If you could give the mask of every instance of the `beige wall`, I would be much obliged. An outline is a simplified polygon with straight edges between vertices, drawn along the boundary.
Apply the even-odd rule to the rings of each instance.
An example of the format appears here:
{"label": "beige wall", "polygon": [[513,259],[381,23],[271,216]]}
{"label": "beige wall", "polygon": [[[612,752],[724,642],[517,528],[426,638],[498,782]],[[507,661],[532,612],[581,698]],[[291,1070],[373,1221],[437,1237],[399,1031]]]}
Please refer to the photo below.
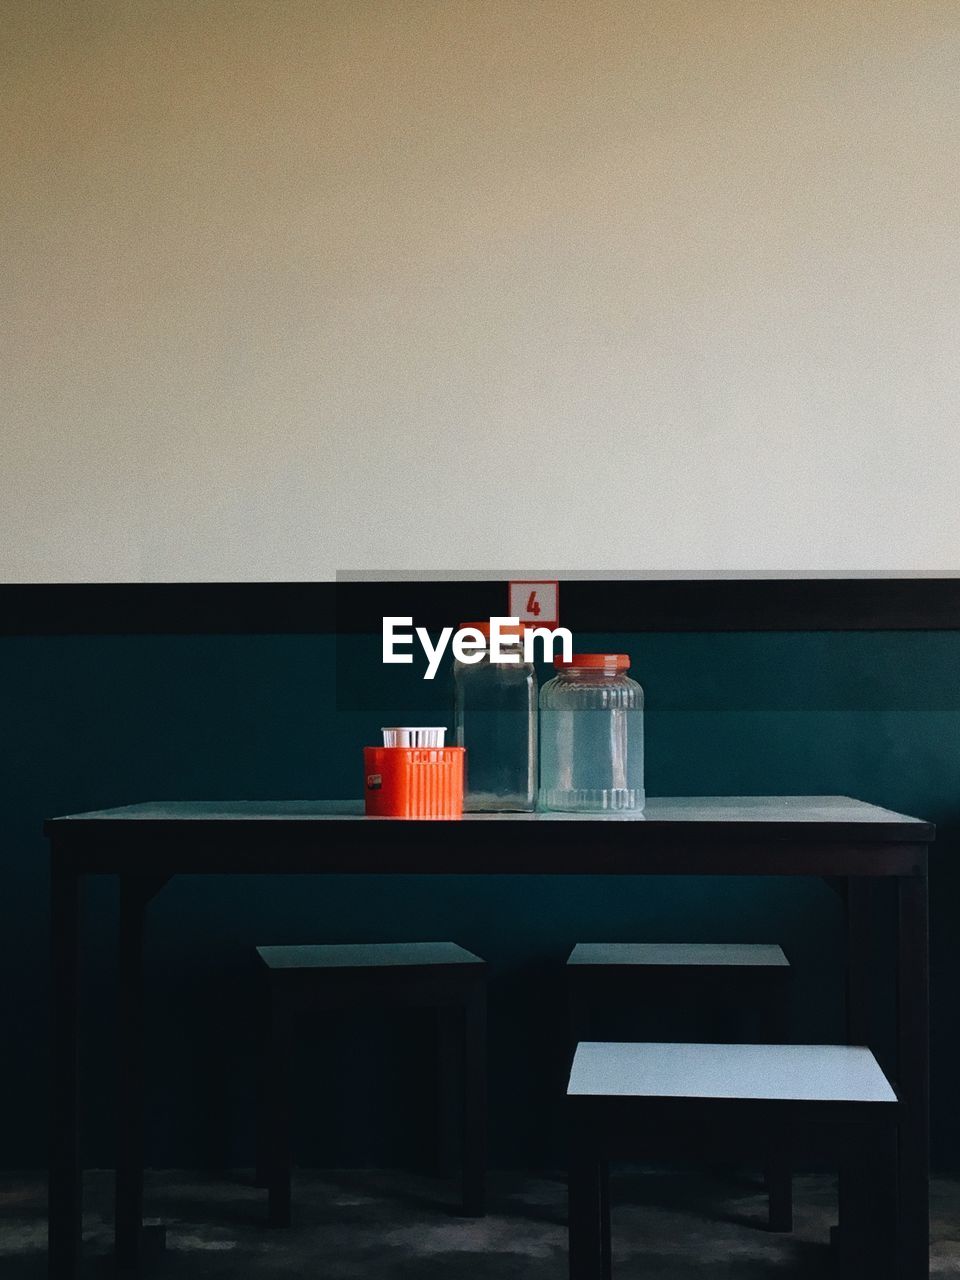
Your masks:
{"label": "beige wall", "polygon": [[7,0],[0,25],[1,577],[8,580],[311,578],[339,569],[466,569],[531,564],[568,569],[956,569],[960,513],[960,3],[942,0]]}

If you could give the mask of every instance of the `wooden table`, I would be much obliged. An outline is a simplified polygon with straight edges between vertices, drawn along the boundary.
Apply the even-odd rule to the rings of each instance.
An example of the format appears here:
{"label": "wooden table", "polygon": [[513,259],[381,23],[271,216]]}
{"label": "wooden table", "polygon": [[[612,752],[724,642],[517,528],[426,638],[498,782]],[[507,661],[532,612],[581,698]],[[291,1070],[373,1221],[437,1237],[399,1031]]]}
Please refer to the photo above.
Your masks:
{"label": "wooden table", "polygon": [[[120,886],[118,1127],[116,1247],[120,1268],[136,1269],[142,1249],[143,922],[146,905],[173,875],[228,874],[739,875],[820,876],[841,888],[847,905],[847,1040],[869,1045],[871,882],[889,878],[896,886],[898,913],[895,939],[897,1046],[895,1081],[900,1101],[900,1276],[914,1280],[928,1275],[929,1045],[927,863],[934,827],[925,822],[844,797],[651,798],[643,815],[473,814],[451,821],[406,821],[366,818],[354,802],[159,802],[51,819],[44,826],[51,843],[51,904],[53,1015],[49,1236],[49,1269],[53,1280],[72,1280],[77,1275],[81,1224],[79,1133],[78,1014],[81,882],[87,875],[115,875]],[[841,1187],[841,1230],[846,1198]]]}

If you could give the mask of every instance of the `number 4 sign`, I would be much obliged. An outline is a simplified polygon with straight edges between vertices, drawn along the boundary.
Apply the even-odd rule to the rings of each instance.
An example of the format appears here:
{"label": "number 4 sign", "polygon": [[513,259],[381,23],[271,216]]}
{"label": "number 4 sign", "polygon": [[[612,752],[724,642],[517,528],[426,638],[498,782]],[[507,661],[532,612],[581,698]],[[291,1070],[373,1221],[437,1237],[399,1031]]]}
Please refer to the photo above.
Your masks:
{"label": "number 4 sign", "polygon": [[517,580],[509,582],[508,616],[517,618],[522,622],[548,627],[555,627],[559,622],[558,599],[558,581],[541,581]]}

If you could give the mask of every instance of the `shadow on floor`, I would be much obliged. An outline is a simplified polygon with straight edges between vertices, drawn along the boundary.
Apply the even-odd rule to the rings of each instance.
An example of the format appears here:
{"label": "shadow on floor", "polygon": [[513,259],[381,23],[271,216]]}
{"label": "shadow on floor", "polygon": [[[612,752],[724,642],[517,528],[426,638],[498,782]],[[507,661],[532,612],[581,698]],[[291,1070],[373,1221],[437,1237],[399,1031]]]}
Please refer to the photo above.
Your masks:
{"label": "shadow on floor", "polygon": [[[266,1192],[254,1187],[248,1174],[216,1179],[175,1171],[147,1175],[147,1220],[166,1223],[166,1248],[144,1266],[145,1280],[247,1280],[288,1280],[317,1277],[334,1280],[566,1280],[565,1184],[560,1178],[500,1174],[490,1179],[490,1213],[481,1220],[459,1216],[456,1184],[392,1172],[299,1173],[295,1181],[293,1226],[281,1231],[266,1227]],[[840,1274],[827,1243],[836,1214],[834,1181],[828,1177],[796,1178],[796,1230],[782,1236],[765,1231],[766,1201],[762,1184],[739,1176],[660,1172],[648,1174],[618,1173],[613,1180],[613,1227],[615,1280],[704,1280],[730,1276],[731,1280],[804,1280]],[[6,1280],[46,1280],[46,1225],[42,1182],[8,1175],[0,1183],[0,1275]],[[85,1178],[84,1280],[112,1279],[112,1175],[94,1172]],[[960,1270],[960,1182],[936,1180],[933,1189],[933,1277],[956,1276]]]}

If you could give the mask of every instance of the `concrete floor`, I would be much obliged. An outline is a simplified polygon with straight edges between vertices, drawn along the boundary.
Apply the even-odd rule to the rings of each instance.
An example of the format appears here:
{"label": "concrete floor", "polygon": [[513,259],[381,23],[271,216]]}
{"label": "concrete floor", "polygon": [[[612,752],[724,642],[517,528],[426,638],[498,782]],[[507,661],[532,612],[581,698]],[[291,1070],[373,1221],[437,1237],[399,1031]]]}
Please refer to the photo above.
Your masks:
{"label": "concrete floor", "polygon": [[[529,1280],[566,1280],[565,1187],[558,1178],[493,1174],[489,1215],[480,1221],[459,1218],[443,1186],[425,1178],[377,1172],[299,1173],[294,1189],[294,1226],[284,1231],[265,1227],[265,1193],[253,1187],[249,1175],[212,1181],[179,1171],[148,1174],[147,1205],[150,1220],[167,1223],[167,1250],[151,1259],[145,1275],[192,1280],[250,1277],[254,1280]],[[827,1246],[829,1227],[835,1219],[835,1185],[829,1177],[802,1176],[795,1181],[795,1233],[781,1236],[765,1232],[765,1200],[758,1184],[729,1175],[711,1178],[685,1173],[658,1173],[645,1175],[621,1174],[614,1179],[614,1263],[617,1280],[689,1280],[730,1276],[732,1280],[760,1280],[765,1277],[842,1275]],[[5,1280],[38,1280],[46,1275],[43,1182],[7,1175],[0,1179],[0,1275]],[[99,1172],[86,1177],[85,1274],[91,1280],[113,1274],[110,1257],[112,1176]],[[933,1276],[960,1276],[960,1181],[934,1180],[933,1197]]]}

